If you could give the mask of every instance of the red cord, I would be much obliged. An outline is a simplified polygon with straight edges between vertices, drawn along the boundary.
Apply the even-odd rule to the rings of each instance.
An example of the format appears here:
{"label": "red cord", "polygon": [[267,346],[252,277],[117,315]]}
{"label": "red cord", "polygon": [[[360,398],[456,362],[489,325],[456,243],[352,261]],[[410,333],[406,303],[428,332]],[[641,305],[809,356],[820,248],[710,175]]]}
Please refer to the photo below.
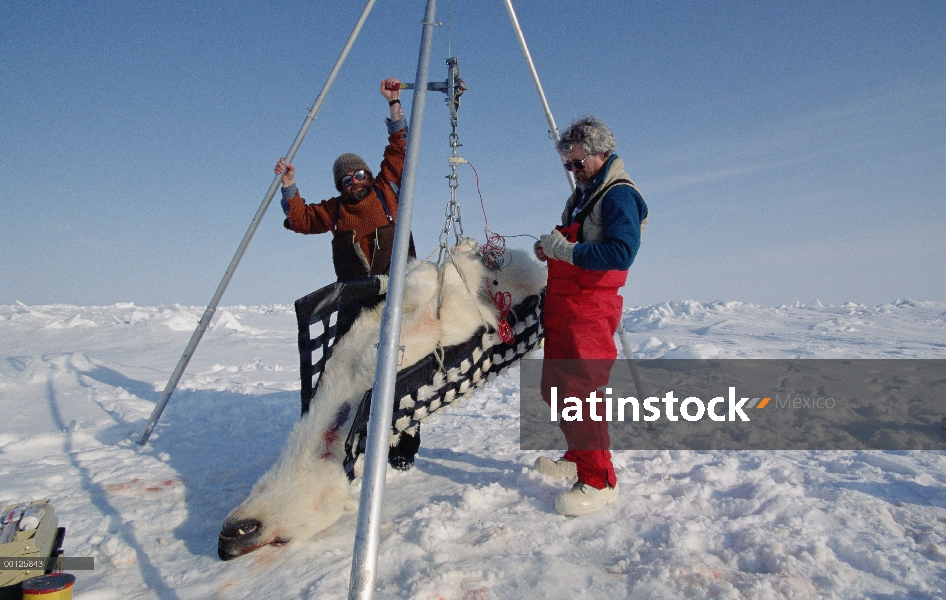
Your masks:
{"label": "red cord", "polygon": [[486,241],[482,247],[482,251],[486,264],[492,269],[496,269],[502,266],[505,249],[505,240],[501,235],[491,232],[488,225],[488,219],[482,194],[479,184],[478,173],[472,163],[466,161],[474,171],[477,190],[479,196],[484,217]]}
{"label": "red cord", "polygon": [[[501,268],[505,251],[505,239],[499,234],[490,232],[483,198],[479,184],[478,173],[472,163],[467,162],[474,172],[478,192],[484,217],[486,241],[482,247],[485,262],[490,268],[497,269]],[[497,325],[497,333],[504,344],[514,344],[515,338],[508,320],[512,306],[511,293],[498,291],[492,295],[495,306],[500,313]]]}
{"label": "red cord", "polygon": [[500,313],[500,318],[497,325],[497,332],[501,340],[506,344],[511,344],[516,340],[507,319],[511,310],[512,304],[510,292],[496,292],[493,297],[494,304]]}
{"label": "red cord", "polygon": [[474,171],[477,190],[479,195],[484,216],[485,227],[487,232],[489,232],[488,221],[486,214],[485,206],[480,188],[479,186],[478,173],[473,165],[468,160],[467,162]]}

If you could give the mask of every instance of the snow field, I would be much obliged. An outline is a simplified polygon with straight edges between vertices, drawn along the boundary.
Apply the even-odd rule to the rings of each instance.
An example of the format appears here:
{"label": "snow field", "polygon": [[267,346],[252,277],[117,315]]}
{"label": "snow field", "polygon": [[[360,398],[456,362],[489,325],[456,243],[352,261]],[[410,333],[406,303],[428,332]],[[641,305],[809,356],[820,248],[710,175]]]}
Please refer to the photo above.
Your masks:
{"label": "snow field", "polygon": [[[946,594],[946,455],[938,452],[615,452],[621,494],[615,505],[588,517],[570,519],[554,514],[553,499],[571,483],[546,480],[529,469],[538,454],[518,449],[519,381],[515,371],[424,423],[416,468],[406,473],[388,471],[377,598],[821,598],[938,598]],[[192,307],[25,305],[0,306],[0,501],[50,497],[66,534],[67,555],[96,557],[95,571],[77,572],[75,598],[346,598],[356,516],[348,515],[314,539],[284,548],[268,548],[225,564],[216,557],[216,537],[223,519],[274,461],[299,412],[295,318],[291,306],[220,308],[147,447],[134,443],[204,309]],[[946,358],[946,303],[903,301],[882,305],[760,307],[744,303],[680,301],[626,310],[624,319],[638,358]]]}

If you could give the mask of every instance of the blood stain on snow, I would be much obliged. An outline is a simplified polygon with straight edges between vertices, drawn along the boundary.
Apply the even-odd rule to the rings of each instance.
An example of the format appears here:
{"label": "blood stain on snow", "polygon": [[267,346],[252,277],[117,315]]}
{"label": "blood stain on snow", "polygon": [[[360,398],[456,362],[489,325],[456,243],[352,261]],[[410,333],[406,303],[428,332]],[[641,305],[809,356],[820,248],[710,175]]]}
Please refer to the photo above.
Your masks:
{"label": "blood stain on snow", "polygon": [[138,494],[144,491],[155,493],[163,492],[171,488],[177,487],[180,482],[176,479],[170,479],[155,483],[151,482],[145,482],[138,478],[136,478],[128,482],[117,484],[109,484],[103,487],[109,493],[114,494],[127,495]]}
{"label": "blood stain on snow", "polygon": [[223,594],[235,586],[236,582],[231,580],[218,587],[215,591],[212,597],[217,598],[223,597]]}

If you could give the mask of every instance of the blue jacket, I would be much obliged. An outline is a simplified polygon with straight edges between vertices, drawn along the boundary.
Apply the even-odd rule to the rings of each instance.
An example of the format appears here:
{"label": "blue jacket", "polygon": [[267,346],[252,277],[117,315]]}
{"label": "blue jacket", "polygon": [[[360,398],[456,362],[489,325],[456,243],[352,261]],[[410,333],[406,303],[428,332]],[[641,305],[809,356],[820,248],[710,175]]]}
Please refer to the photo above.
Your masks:
{"label": "blue jacket", "polygon": [[622,159],[613,153],[590,186],[585,190],[577,189],[568,201],[562,219],[563,225],[570,225],[583,207],[609,185],[619,180],[627,180],[631,185],[614,185],[597,202],[584,220],[578,244],[574,248],[573,261],[576,266],[591,270],[627,270],[634,261],[640,247],[641,237],[649,213],[648,208],[641,195],[625,171]]}

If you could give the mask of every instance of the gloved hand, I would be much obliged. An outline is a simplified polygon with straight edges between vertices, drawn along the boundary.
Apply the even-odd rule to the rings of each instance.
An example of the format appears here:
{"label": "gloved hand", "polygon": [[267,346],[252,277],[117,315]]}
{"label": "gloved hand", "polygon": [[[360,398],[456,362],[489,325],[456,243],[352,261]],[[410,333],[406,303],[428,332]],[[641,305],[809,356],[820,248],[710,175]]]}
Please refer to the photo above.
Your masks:
{"label": "gloved hand", "polygon": [[573,254],[575,243],[568,242],[564,236],[557,230],[554,230],[549,234],[542,235],[539,242],[545,255],[550,258],[573,264]]}

